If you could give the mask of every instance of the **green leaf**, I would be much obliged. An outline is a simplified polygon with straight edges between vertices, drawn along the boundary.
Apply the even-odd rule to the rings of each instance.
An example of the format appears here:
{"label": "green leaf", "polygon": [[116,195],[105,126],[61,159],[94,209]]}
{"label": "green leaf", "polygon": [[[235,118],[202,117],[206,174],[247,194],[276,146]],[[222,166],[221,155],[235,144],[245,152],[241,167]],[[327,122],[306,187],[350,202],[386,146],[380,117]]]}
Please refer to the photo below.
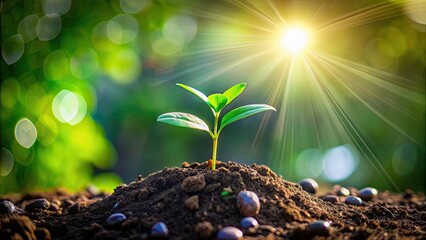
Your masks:
{"label": "green leaf", "polygon": [[223,95],[225,95],[227,98],[228,99],[226,105],[227,105],[231,102],[242,93],[245,88],[246,84],[247,83],[240,83],[233,86],[224,92]]}
{"label": "green leaf", "polygon": [[208,132],[211,133],[206,123],[202,120],[196,116],[188,113],[176,112],[172,112],[168,113],[165,113],[160,115],[157,119],[158,122],[161,122],[175,126],[189,128],[203,130]]}
{"label": "green leaf", "polygon": [[236,121],[250,116],[264,111],[271,110],[276,111],[276,109],[268,105],[264,104],[250,104],[252,105],[247,105],[234,109],[223,116],[220,127],[219,131],[221,131],[223,128],[231,123]]}
{"label": "green leaf", "polygon": [[205,102],[208,103],[208,99],[207,96],[198,90],[183,84],[179,83],[176,84],[176,85],[181,87],[192,93],[200,98]]}
{"label": "green leaf", "polygon": [[222,94],[212,94],[208,96],[208,102],[209,102],[211,107],[213,108],[216,113],[220,111],[226,106],[227,102],[227,97]]}

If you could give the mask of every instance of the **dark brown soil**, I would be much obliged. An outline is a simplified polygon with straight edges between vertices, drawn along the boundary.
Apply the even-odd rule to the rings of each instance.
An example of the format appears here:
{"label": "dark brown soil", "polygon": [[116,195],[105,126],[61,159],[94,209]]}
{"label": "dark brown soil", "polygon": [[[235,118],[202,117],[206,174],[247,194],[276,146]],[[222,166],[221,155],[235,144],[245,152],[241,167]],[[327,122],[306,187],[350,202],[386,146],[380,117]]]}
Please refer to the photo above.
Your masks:
{"label": "dark brown soil", "polygon": [[[99,194],[90,189],[82,193],[74,194],[58,191],[47,194],[37,194],[21,196],[4,196],[0,198],[10,200],[18,207],[14,214],[0,216],[0,239],[146,239],[150,237],[150,230],[153,224],[162,220],[169,228],[169,239],[196,239],[202,237],[214,239],[218,230],[227,226],[240,227],[239,223],[243,217],[236,206],[236,195],[243,190],[254,191],[261,201],[261,212],[255,217],[261,226],[244,232],[244,239],[368,239],[426,239],[426,204],[424,194],[416,194],[408,190],[403,193],[380,192],[378,196],[360,206],[344,204],[344,196],[339,197],[340,202],[332,203],[321,200],[321,196],[316,196],[306,192],[298,185],[284,180],[264,165],[247,166],[231,162],[219,162],[215,171],[209,170],[207,162],[200,164],[196,163],[190,164],[184,163],[182,168],[167,168],[144,178],[139,177],[136,181],[118,186],[112,195]],[[316,220],[325,220],[331,222],[331,229],[320,236],[308,229],[308,224]],[[128,219],[115,226],[107,226],[106,219],[113,213],[124,213]],[[37,209],[30,205],[34,199],[46,198],[50,203],[47,209]],[[357,189],[351,189],[352,194],[357,194]],[[335,189],[326,194],[336,194]],[[233,192],[223,196],[223,191]]]}

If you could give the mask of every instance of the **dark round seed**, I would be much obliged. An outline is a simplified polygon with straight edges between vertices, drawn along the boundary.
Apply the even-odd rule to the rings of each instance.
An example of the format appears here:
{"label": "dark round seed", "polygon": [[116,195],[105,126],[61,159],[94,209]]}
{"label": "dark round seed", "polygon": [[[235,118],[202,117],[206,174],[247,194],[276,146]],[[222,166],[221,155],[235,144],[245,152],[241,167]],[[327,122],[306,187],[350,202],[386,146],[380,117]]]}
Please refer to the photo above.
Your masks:
{"label": "dark round seed", "polygon": [[239,209],[241,214],[244,216],[254,216],[258,214],[260,210],[260,202],[258,197],[254,192],[250,191],[242,191],[238,193],[236,205]]}
{"label": "dark round seed", "polygon": [[245,230],[249,229],[250,228],[255,228],[259,226],[258,222],[255,218],[251,217],[244,217],[240,222],[241,228]]}
{"label": "dark round seed", "polygon": [[5,201],[0,201],[0,215],[12,214],[15,210],[15,207],[13,203],[7,200],[3,200]]}
{"label": "dark round seed", "polygon": [[217,234],[216,237],[217,240],[236,240],[241,239],[243,235],[242,231],[237,228],[233,227],[225,227],[221,229],[220,229]]}
{"label": "dark round seed", "polygon": [[346,188],[342,187],[337,191],[337,195],[340,196],[348,196],[350,195],[350,191]]}
{"label": "dark round seed", "polygon": [[154,224],[151,229],[151,236],[154,237],[167,237],[169,233],[169,231],[165,223],[163,222],[158,222]]}
{"label": "dark round seed", "polygon": [[43,198],[39,199],[37,199],[28,204],[25,208],[26,211],[31,212],[40,211],[44,210],[49,209],[50,205],[50,203],[47,199]]}
{"label": "dark round seed", "polygon": [[327,221],[319,220],[314,222],[313,222],[308,225],[308,230],[312,233],[316,234],[317,235],[329,235],[330,225],[331,224]]}
{"label": "dark round seed", "polygon": [[108,217],[106,221],[107,223],[107,225],[112,226],[116,225],[126,220],[127,218],[124,214],[120,213],[116,213],[112,214]]}
{"label": "dark round seed", "polygon": [[360,190],[359,189],[358,195],[362,200],[366,201],[371,200],[371,199],[376,197],[378,193],[378,192],[375,188],[367,187]]}
{"label": "dark round seed", "polygon": [[345,201],[346,203],[359,206],[362,205],[362,202],[361,198],[353,196],[348,196]]}
{"label": "dark round seed", "polygon": [[322,200],[333,203],[337,203],[339,202],[339,198],[336,196],[332,195],[328,195],[324,197],[323,196]]}
{"label": "dark round seed", "polygon": [[298,184],[306,191],[312,194],[315,194],[319,189],[318,183],[314,180],[311,178],[307,178],[300,180]]}

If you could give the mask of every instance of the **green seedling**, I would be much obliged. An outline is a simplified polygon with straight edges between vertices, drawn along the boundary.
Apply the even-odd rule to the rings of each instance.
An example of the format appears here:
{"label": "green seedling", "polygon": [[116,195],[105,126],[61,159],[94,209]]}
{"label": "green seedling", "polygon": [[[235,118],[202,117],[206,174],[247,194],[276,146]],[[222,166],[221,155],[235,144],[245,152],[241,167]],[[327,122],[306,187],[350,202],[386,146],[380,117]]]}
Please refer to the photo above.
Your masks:
{"label": "green seedling", "polygon": [[194,94],[205,102],[211,109],[214,116],[214,121],[213,130],[210,130],[207,124],[203,120],[196,116],[188,113],[178,112],[173,112],[161,114],[157,119],[158,122],[161,122],[175,126],[196,129],[206,131],[211,137],[213,141],[213,146],[211,162],[211,169],[216,170],[216,157],[218,141],[219,136],[224,127],[236,121],[264,111],[271,110],[277,111],[274,108],[265,104],[252,104],[239,107],[230,111],[223,116],[219,126],[219,116],[224,107],[233,101],[238,96],[242,93],[246,85],[245,83],[236,84],[227,90],[223,94],[218,93],[207,96],[201,92],[191,87],[178,83],[177,85]]}

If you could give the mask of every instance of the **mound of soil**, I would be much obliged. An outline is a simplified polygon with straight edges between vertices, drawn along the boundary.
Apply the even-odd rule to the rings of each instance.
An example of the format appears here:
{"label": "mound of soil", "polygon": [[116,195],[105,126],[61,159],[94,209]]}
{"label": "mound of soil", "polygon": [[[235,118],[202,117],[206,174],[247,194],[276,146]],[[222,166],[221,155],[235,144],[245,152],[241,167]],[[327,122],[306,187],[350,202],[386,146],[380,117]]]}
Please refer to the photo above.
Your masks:
{"label": "mound of soil", "polygon": [[[151,226],[160,221],[165,223],[169,231],[168,239],[195,239],[199,238],[214,239],[219,229],[228,226],[240,227],[240,222],[243,217],[236,205],[236,196],[240,191],[247,190],[255,192],[259,198],[261,205],[259,214],[255,216],[259,223],[259,227],[245,230],[243,239],[307,239],[311,238],[348,239],[398,239],[402,238],[413,239],[426,239],[426,204],[424,194],[416,194],[408,190],[403,193],[380,192],[378,196],[358,206],[345,203],[345,196],[338,196],[338,202],[333,203],[322,200],[322,196],[315,196],[303,190],[299,185],[284,180],[264,165],[247,166],[233,162],[219,162],[215,171],[209,170],[207,162],[189,164],[185,162],[181,168],[168,168],[152,174],[145,178],[139,177],[136,181],[118,186],[110,196],[91,190],[76,194],[69,194],[63,191],[58,191],[47,194],[36,194],[21,196],[4,196],[0,199],[12,201],[16,206],[14,213],[2,215],[0,221],[0,239],[147,239],[151,237]],[[307,225],[317,220],[326,220],[332,225],[328,231],[317,231]],[[114,213],[123,213],[127,219],[114,225],[107,224],[107,218]],[[336,188],[326,194],[337,195]],[[357,190],[352,188],[350,194],[357,195]]]}

